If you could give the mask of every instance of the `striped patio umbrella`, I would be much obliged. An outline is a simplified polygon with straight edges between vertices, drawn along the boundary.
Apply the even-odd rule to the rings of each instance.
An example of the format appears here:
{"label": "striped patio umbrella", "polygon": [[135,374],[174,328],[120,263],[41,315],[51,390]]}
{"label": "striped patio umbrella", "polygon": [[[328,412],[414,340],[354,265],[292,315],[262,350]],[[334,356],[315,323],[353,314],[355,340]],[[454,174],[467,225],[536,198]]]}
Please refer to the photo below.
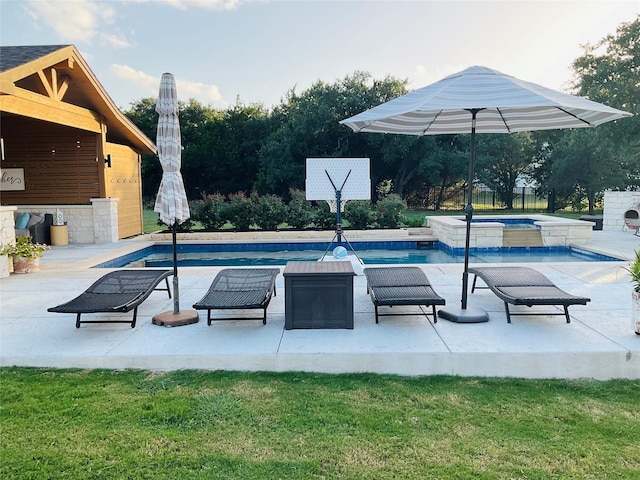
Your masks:
{"label": "striped patio umbrella", "polygon": [[452,321],[467,323],[488,321],[487,312],[467,308],[468,269],[470,232],[473,209],[471,198],[473,188],[476,133],[509,133],[538,130],[593,127],[631,114],[599,103],[546,88],[482,66],[473,66],[420,89],[414,91],[341,121],[355,132],[391,133],[422,136],[427,135],[471,133],[467,204],[465,211],[466,221],[466,237],[461,309],[444,309],[439,312],[440,316]]}
{"label": "striped patio umbrella", "polygon": [[153,323],[158,325],[171,326],[183,325],[198,322],[198,316],[195,310],[181,312],[179,304],[179,284],[177,262],[177,225],[190,218],[190,213],[182,176],[180,172],[181,162],[181,138],[178,111],[178,100],[175,79],[171,73],[163,73],[161,80],[158,99],[156,105],[156,110],[159,114],[156,143],[159,158],[163,171],[161,182],[157,196],[154,210],[160,214],[161,221],[172,228],[173,261],[173,292],[174,306],[173,311],[161,313],[153,317]]}

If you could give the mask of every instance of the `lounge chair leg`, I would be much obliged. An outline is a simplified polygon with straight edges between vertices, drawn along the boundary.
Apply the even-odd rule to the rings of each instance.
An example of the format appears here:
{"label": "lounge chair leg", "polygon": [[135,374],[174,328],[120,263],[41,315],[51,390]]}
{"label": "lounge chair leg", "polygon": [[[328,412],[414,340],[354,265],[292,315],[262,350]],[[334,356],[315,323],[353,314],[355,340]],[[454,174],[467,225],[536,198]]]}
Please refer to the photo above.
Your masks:
{"label": "lounge chair leg", "polygon": [[565,316],[566,318],[566,323],[570,323],[570,317],[568,311],[568,306],[566,305],[564,305]]}
{"label": "lounge chair leg", "polygon": [[81,325],[80,319],[81,315],[79,312],[77,315],[76,324],[76,328],[80,328],[80,323]]}
{"label": "lounge chair leg", "polygon": [[266,321],[267,309],[268,308],[264,307],[263,312],[263,325],[266,325]]}
{"label": "lounge chair leg", "polygon": [[508,303],[506,302],[504,302],[507,319],[507,322],[510,323],[511,323],[511,318],[509,310]]}
{"label": "lounge chair leg", "polygon": [[207,310],[207,325],[210,326],[212,322],[211,313],[211,309]]}
{"label": "lounge chair leg", "polygon": [[134,328],[136,324],[137,314],[137,308],[138,307],[134,308],[133,317],[131,324],[131,328]]}
{"label": "lounge chair leg", "polygon": [[477,275],[476,276],[475,274],[473,279],[471,293],[474,293],[476,287]]}
{"label": "lounge chair leg", "polygon": [[437,323],[437,316],[435,303],[433,306],[432,304],[433,318],[433,322],[434,324]]}
{"label": "lounge chair leg", "polygon": [[380,323],[379,322],[378,313],[378,307],[376,304],[375,309],[375,314],[376,324]]}

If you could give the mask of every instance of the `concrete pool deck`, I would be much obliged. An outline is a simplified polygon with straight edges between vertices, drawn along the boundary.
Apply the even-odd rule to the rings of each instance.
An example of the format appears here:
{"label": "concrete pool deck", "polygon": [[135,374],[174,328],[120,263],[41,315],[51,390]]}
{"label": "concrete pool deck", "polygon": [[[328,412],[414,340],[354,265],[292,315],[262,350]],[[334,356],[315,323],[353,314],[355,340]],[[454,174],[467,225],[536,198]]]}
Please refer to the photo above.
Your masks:
{"label": "concrete pool deck", "polygon": [[[152,315],[173,309],[165,292],[154,292],[139,308],[137,325],[133,330],[126,324],[91,324],[75,329],[75,315],[47,313],[46,309],[73,298],[110,269],[92,269],[93,265],[153,243],[146,236],[113,244],[85,244],[54,247],[43,257],[40,272],[0,279],[0,366],[169,370],[188,369],[265,371],[368,372],[407,375],[443,375],[547,378],[640,379],[640,338],[631,328],[631,284],[624,268],[629,262],[530,263],[568,292],[590,297],[592,301],[586,306],[570,307],[571,323],[567,324],[562,316],[518,316],[508,325],[501,300],[485,289],[469,295],[469,306],[487,310],[491,321],[479,324],[456,324],[440,318],[436,324],[421,315],[383,318],[376,326],[373,305],[367,294],[363,276],[354,278],[354,330],[284,330],[284,280],[281,274],[277,280],[277,295],[269,305],[267,326],[258,321],[220,321],[207,326],[205,312],[201,312],[199,323],[169,329],[151,324]],[[437,292],[446,299],[448,306],[460,306],[462,264],[422,264],[423,269]],[[631,259],[640,245],[640,239],[629,232],[594,231],[587,245],[579,246],[598,253]],[[187,310],[203,296],[220,267],[186,267],[179,270],[181,310]],[[130,314],[120,314],[117,319],[130,318]],[[108,318],[106,314],[94,314],[95,318]]]}

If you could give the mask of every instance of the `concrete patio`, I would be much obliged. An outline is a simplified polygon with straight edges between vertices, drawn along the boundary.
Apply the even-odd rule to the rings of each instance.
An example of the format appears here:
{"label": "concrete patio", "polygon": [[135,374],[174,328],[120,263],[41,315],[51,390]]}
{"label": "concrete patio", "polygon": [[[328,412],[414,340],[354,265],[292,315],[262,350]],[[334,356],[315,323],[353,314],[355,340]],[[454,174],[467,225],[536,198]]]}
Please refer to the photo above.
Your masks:
{"label": "concrete patio", "polygon": [[[268,371],[296,370],[333,373],[368,372],[408,375],[443,375],[547,378],[640,379],[640,338],[631,328],[631,284],[624,268],[629,262],[530,263],[564,290],[592,298],[588,305],[570,307],[571,323],[566,324],[563,316],[518,316],[508,325],[501,300],[486,289],[469,295],[469,305],[487,310],[491,321],[479,324],[456,324],[440,318],[435,324],[413,307],[416,316],[384,317],[375,325],[373,305],[367,294],[364,276],[354,278],[354,330],[284,330],[284,280],[281,274],[277,281],[277,295],[269,305],[267,326],[258,321],[233,321],[206,323],[206,312],[200,312],[200,323],[171,328],[151,324],[152,315],[172,309],[172,302],[164,292],[154,292],[139,308],[137,325],[133,330],[127,324],[91,324],[75,329],[75,315],[47,313],[47,308],[70,300],[109,270],[89,267],[152,243],[146,236],[111,244],[77,244],[53,248],[43,256],[40,272],[0,279],[0,366],[169,370],[186,369]],[[459,307],[462,264],[420,264],[437,292],[446,299],[449,306]],[[640,245],[640,239],[629,232],[594,231],[586,249],[630,260]],[[219,267],[189,267],[180,269],[180,309],[187,309],[204,295]],[[108,318],[107,314],[93,314],[94,318]],[[131,314],[120,314],[118,319],[129,318]]]}

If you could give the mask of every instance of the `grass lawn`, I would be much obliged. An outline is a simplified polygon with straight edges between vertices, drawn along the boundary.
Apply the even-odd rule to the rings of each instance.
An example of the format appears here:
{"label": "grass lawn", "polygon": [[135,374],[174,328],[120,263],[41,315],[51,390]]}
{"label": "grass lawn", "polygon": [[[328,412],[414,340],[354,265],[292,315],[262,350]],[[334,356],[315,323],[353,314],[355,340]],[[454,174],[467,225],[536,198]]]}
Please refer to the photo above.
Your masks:
{"label": "grass lawn", "polygon": [[112,479],[460,479],[640,479],[640,381],[535,381],[446,377],[407,377],[368,375],[328,375],[297,373],[243,373],[187,371],[156,373],[139,371],[71,370],[0,368],[1,451],[0,476],[7,479],[89,478]]}

